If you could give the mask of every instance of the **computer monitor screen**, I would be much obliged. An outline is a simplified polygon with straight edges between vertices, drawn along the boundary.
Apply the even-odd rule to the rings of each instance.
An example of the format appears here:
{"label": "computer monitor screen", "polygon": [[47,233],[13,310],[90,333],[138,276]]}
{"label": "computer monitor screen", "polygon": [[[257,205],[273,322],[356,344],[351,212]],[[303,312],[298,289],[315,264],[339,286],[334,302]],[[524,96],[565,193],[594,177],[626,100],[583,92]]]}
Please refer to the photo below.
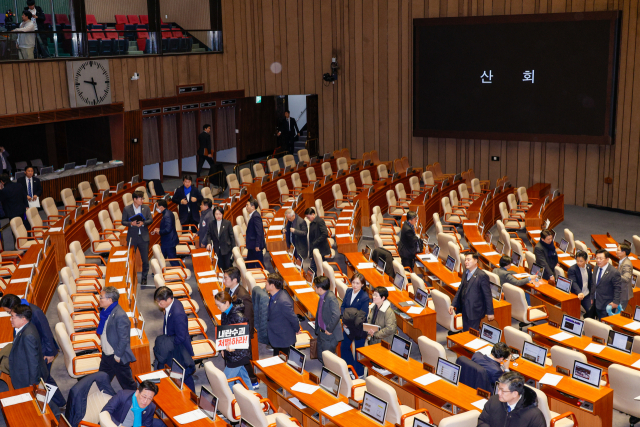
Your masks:
{"label": "computer monitor screen", "polygon": [[568,247],[569,242],[567,240],[563,239],[562,239],[559,245],[559,249],[563,252],[566,252]]}
{"label": "computer monitor screen", "polygon": [[435,243],[432,251],[432,255],[437,258],[439,254],[440,250],[439,246],[436,244]]}
{"label": "computer monitor screen", "polygon": [[602,369],[595,366],[580,362],[576,360],[573,367],[572,378],[582,382],[586,383],[595,387],[599,388],[601,379]]}
{"label": "computer monitor screen", "polygon": [[290,348],[289,356],[287,360],[287,364],[300,374],[304,373],[304,367],[306,358],[305,354],[301,352],[292,345]]}
{"label": "computer monitor screen", "polygon": [[631,353],[632,349],[633,341],[633,337],[628,335],[617,332],[610,329],[608,338],[607,345],[608,346],[627,353]]}
{"label": "computer monitor screen", "polygon": [[484,238],[486,243],[491,244],[492,238],[492,236],[490,232],[489,231],[485,233]]}
{"label": "computer monitor screen", "polygon": [[324,184],[326,184],[332,180],[332,179],[331,175],[327,175],[326,177],[325,175]]}
{"label": "computer monitor screen", "polygon": [[458,384],[461,366],[442,358],[438,358],[436,370],[436,374],[442,378],[456,385]]}
{"label": "computer monitor screen", "polygon": [[522,351],[522,357],[527,360],[531,361],[533,363],[537,364],[542,367],[545,367],[547,351],[548,350],[544,347],[525,341]]}
{"label": "computer monitor screen", "polygon": [[198,405],[199,409],[205,413],[210,420],[215,420],[218,400],[216,396],[204,386],[201,387],[200,395],[198,401]]}
{"label": "computer monitor screen", "polygon": [[366,245],[363,254],[365,258],[367,258],[368,261],[371,261],[372,249],[369,245]]}
{"label": "computer monitor screen", "polygon": [[65,171],[74,169],[75,167],[75,162],[70,162],[72,163],[68,163],[64,164],[64,169]]}
{"label": "computer monitor screen", "polygon": [[577,336],[581,336],[583,328],[584,322],[576,318],[569,316],[565,314],[563,317],[561,325],[561,330],[573,334]]}
{"label": "computer monitor screen", "polygon": [[344,175],[345,173],[346,172],[342,169],[339,169],[337,173],[336,177],[340,177]]}
{"label": "computer monitor screen", "polygon": [[385,423],[386,415],[388,403],[367,391],[365,391],[361,409],[362,413],[375,421],[383,426]]}
{"label": "computer monitor screen", "polygon": [[500,341],[502,332],[499,328],[496,328],[486,323],[483,323],[481,329],[480,338],[495,345]]}
{"label": "computer monitor screen", "polygon": [[455,268],[456,261],[455,258],[450,255],[447,258],[445,265],[445,266],[449,271],[453,272]]}
{"label": "computer monitor screen", "polygon": [[286,166],[284,172],[285,174],[290,172],[292,167],[289,165],[290,166]]}
{"label": "computer monitor screen", "polygon": [[394,282],[394,286],[400,290],[401,291],[403,291],[406,278],[404,275],[396,272],[395,275]]}
{"label": "computer monitor screen", "polygon": [[319,386],[330,394],[336,397],[338,396],[341,382],[341,377],[332,371],[323,366],[321,374]]}
{"label": "computer monitor screen", "polygon": [[544,272],[544,267],[543,267],[538,264],[534,263],[531,268],[530,270],[530,274],[532,275],[536,275],[540,278],[541,278]]}
{"label": "computer monitor screen", "polygon": [[632,277],[632,285],[635,289],[636,286],[637,280],[637,275],[633,274]]}
{"label": "computer monitor screen", "polygon": [[177,359],[172,359],[172,363],[171,370],[169,375],[171,379],[180,390],[182,390],[184,381],[184,368],[175,360]]}
{"label": "computer monitor screen", "polygon": [[560,276],[558,276],[556,283],[556,288],[566,293],[570,293],[572,282],[572,281],[564,277]]}
{"label": "computer monitor screen", "polygon": [[386,267],[386,261],[381,258],[379,258],[377,262],[377,270],[383,275]]}
{"label": "computer monitor screen", "polygon": [[490,288],[492,296],[493,299],[497,301],[501,301],[502,295],[502,285],[491,282],[490,283]]}
{"label": "computer monitor screen", "polygon": [[512,264],[516,266],[519,266],[520,264],[521,257],[519,253],[515,251],[512,251],[512,255],[511,256],[512,260]]}
{"label": "computer monitor screen", "polygon": [[411,427],[435,427],[435,425],[425,422],[421,420],[416,417],[417,418],[414,418],[413,426]]}
{"label": "computer monitor screen", "polygon": [[89,159],[86,161],[86,165],[87,167],[91,166],[95,166],[97,163],[97,158],[93,158],[95,159]]}
{"label": "computer monitor screen", "polygon": [[503,254],[504,248],[504,243],[500,240],[499,239],[496,243],[496,252],[499,254]]}
{"label": "computer monitor screen", "polygon": [[406,360],[409,358],[412,344],[411,341],[405,339],[397,335],[394,335],[391,345],[391,352]]}
{"label": "computer monitor screen", "polygon": [[294,259],[294,263],[299,272],[300,271],[301,271],[303,263],[303,259],[299,256]]}
{"label": "computer monitor screen", "polygon": [[423,290],[424,289],[416,288],[415,291],[415,301],[420,305],[423,307],[426,307],[428,302],[428,293]]}
{"label": "computer monitor screen", "polygon": [[53,172],[53,166],[47,166],[49,167],[44,167],[40,169],[40,175],[43,175],[48,174]]}

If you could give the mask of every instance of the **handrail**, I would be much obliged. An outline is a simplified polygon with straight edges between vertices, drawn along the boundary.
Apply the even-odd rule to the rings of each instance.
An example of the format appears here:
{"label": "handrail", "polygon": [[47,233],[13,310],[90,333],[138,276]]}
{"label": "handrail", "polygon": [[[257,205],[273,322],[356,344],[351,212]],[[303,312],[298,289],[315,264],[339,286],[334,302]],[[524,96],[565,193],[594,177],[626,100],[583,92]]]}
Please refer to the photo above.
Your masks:
{"label": "handrail", "polygon": [[299,116],[296,120],[296,123],[300,120],[303,115],[307,112],[307,108],[305,107],[303,111],[301,112]]}
{"label": "handrail", "polygon": [[234,173],[236,176],[239,182],[241,182],[240,176],[238,174],[241,166],[248,164],[250,165],[249,169],[253,178],[253,172],[252,167],[254,162],[253,160],[249,160],[242,163],[238,164],[234,166]]}

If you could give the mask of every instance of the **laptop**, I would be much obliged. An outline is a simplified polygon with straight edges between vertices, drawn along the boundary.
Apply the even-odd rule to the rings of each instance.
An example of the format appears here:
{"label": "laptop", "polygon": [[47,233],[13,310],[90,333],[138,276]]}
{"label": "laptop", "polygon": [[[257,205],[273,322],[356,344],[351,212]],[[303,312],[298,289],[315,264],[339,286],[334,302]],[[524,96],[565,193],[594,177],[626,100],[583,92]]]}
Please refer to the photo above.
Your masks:
{"label": "laptop", "polygon": [[300,351],[293,346],[290,346],[289,356],[286,363],[289,366],[299,374],[303,374],[304,370],[305,362],[306,358],[305,354]]}
{"label": "laptop", "polygon": [[512,251],[512,255],[511,256],[512,260],[512,264],[516,266],[520,266],[521,256],[518,252]]}
{"label": "laptop", "polygon": [[445,265],[445,266],[450,272],[454,272],[456,262],[455,258],[450,255],[448,255]]}
{"label": "laptop", "polygon": [[37,385],[35,391],[35,400],[38,408],[43,415],[46,411],[47,403],[50,397],[50,389],[46,386],[45,382],[41,378],[39,383]]}
{"label": "laptop", "polygon": [[366,245],[364,249],[363,250],[363,256],[368,260],[366,261],[371,261],[372,249],[369,245]]}
{"label": "laptop", "polygon": [[66,171],[70,170],[75,169],[75,162],[70,162],[72,163],[68,163],[64,164],[63,170]]}
{"label": "laptop", "polygon": [[340,388],[340,385],[342,380],[340,376],[323,366],[320,378],[320,387],[328,393],[335,397],[338,397]]}
{"label": "laptop", "polygon": [[502,295],[502,285],[500,284],[496,284],[492,282],[490,282],[490,289],[492,296],[493,299],[497,301],[501,301]]}
{"label": "laptop", "polygon": [[427,292],[420,288],[416,288],[414,298],[416,303],[423,307],[427,307],[427,306],[429,295]]}
{"label": "laptop", "polygon": [[184,381],[184,368],[177,362],[175,358],[172,359],[172,364],[169,376],[176,386],[181,390],[183,389]]}
{"label": "laptop", "polygon": [[541,279],[543,275],[544,271],[544,267],[543,267],[538,264],[534,263],[531,268],[530,270],[530,274],[533,275],[537,275],[539,279]]}
{"label": "laptop", "polygon": [[401,337],[397,335],[393,335],[390,351],[394,354],[404,359],[404,360],[408,360],[411,352],[412,342]]}
{"label": "laptop", "polygon": [[567,252],[568,244],[570,243],[566,240],[564,239],[563,238],[559,244],[559,249],[563,252]]}
{"label": "laptop", "polygon": [[140,178],[139,175],[134,175],[131,180],[131,184],[133,185],[138,183],[140,182]]}
{"label": "laptop", "polygon": [[395,275],[393,283],[396,288],[401,291],[403,291],[405,287],[406,276],[402,274],[396,272]]}
{"label": "laptop", "polygon": [[436,368],[436,375],[446,380],[455,385],[458,385],[461,368],[461,366],[457,364],[451,362],[446,359],[439,357]]}
{"label": "laptop", "polygon": [[53,173],[53,166],[47,166],[49,167],[44,167],[40,169],[40,176],[51,173]]}
{"label": "laptop", "polygon": [[216,414],[217,410],[218,398],[209,390],[204,386],[202,386],[200,392],[198,403],[198,407],[210,420],[215,421]]}
{"label": "laptop", "polygon": [[434,246],[431,252],[433,256],[437,258],[439,254],[440,250],[439,246],[436,244],[434,244]]}
{"label": "laptop", "polygon": [[494,345],[500,341],[502,333],[501,329],[493,327],[487,323],[483,323],[481,328],[480,335],[480,339],[488,342]]}
{"label": "laptop", "polygon": [[558,276],[556,283],[556,288],[568,294],[569,294],[571,289],[572,281],[564,277],[560,276]]}
{"label": "laptop", "polygon": [[88,159],[86,162],[86,167],[95,166],[97,163],[97,158],[92,158],[94,159]]}
{"label": "laptop", "polygon": [[577,359],[574,363],[572,374],[572,378],[574,379],[590,385],[596,388],[600,388],[600,382],[602,373],[602,369],[592,365],[585,363],[579,362]]}
{"label": "laptop", "polygon": [[376,270],[377,269],[383,276],[385,271],[386,265],[386,261],[381,258],[379,258],[377,262]]}
{"label": "laptop", "polygon": [[608,335],[607,346],[621,351],[630,354],[632,350],[633,341],[633,337],[628,335],[617,332],[613,330],[610,330]]}
{"label": "laptop", "polygon": [[501,255],[503,254],[504,250],[504,243],[500,240],[498,240],[496,244],[496,252]]}
{"label": "laptop", "polygon": [[560,329],[564,331],[580,337],[582,334],[584,323],[584,321],[578,319],[564,314],[561,324]]}
{"label": "laptop", "polygon": [[385,423],[388,404],[387,402],[367,391],[365,391],[364,394],[361,411],[364,415],[370,418],[380,425],[384,425]]}
{"label": "laptop", "polygon": [[544,368],[546,363],[547,348],[525,341],[523,347],[521,357]]}
{"label": "laptop", "polygon": [[435,425],[425,422],[421,420],[416,417],[415,419],[414,417],[414,422],[412,427],[436,427]]}

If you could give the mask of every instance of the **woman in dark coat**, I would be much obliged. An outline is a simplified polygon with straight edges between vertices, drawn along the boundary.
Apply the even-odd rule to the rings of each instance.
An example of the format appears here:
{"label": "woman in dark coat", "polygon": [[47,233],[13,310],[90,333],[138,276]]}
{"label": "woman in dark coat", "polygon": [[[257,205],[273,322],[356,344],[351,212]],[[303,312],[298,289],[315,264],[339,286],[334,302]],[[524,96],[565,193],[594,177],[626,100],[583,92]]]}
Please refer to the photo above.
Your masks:
{"label": "woman in dark coat", "polygon": [[[221,325],[247,324],[248,329],[248,320],[244,314],[244,306],[241,299],[235,297],[231,297],[226,291],[216,294],[215,299],[216,305],[221,312]],[[243,380],[246,387],[251,387],[251,381],[244,365],[250,363],[250,358],[249,349],[230,349],[228,346],[222,353],[226,365],[224,372],[227,379],[239,377]],[[235,384],[229,383],[230,389]]]}
{"label": "woman in dark coat", "polygon": [[[349,308],[354,308],[363,312],[362,314],[365,319],[368,312],[369,298],[366,288],[366,280],[362,274],[356,272],[351,279],[351,285],[353,286],[346,291],[341,308],[341,314],[344,314],[345,310]],[[342,358],[346,361],[347,365],[352,365],[359,377],[364,374],[364,366],[355,359],[352,352],[351,347],[352,342],[356,342],[354,351],[365,345],[366,337],[366,333],[362,333],[360,328],[361,336],[356,336],[356,331],[349,329],[343,320],[344,330],[344,338],[341,344],[341,352]]]}

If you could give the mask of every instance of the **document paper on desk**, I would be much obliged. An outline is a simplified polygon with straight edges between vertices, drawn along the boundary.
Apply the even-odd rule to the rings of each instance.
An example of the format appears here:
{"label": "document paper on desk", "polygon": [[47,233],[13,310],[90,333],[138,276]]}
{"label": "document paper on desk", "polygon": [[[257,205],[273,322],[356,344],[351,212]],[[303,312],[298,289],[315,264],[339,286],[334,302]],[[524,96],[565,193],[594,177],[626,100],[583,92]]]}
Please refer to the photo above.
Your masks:
{"label": "document paper on desk", "polygon": [[375,268],[374,263],[359,263],[357,267],[358,270],[365,269],[371,269]]}
{"label": "document paper on desk", "polygon": [[488,245],[488,243],[484,241],[481,241],[477,242],[471,242],[472,247],[473,246],[484,245]]}
{"label": "document paper on desk", "polygon": [[558,253],[558,257],[560,258],[571,257],[571,255],[567,253]]}
{"label": "document paper on desk", "polygon": [[417,256],[419,257],[418,258],[425,262],[430,263],[434,262],[438,262],[438,258],[431,254],[421,254]]}
{"label": "document paper on desk", "polygon": [[296,268],[295,264],[293,263],[283,263],[282,266],[283,268],[288,269],[292,268]]}
{"label": "document paper on desk", "polygon": [[153,372],[147,374],[141,375],[139,377],[141,381],[149,380],[154,379],[158,379],[167,378],[167,376],[164,370],[161,370]]}
{"label": "document paper on desk", "polygon": [[18,267],[18,269],[21,269],[32,268],[34,264],[32,263],[30,264],[20,264]]}
{"label": "document paper on desk", "polygon": [[307,394],[312,394],[320,388],[320,387],[315,385],[299,382],[293,386],[292,385],[291,390],[296,391]]}
{"label": "document paper on desk", "polygon": [[209,277],[207,278],[205,278],[198,281],[202,284],[207,283],[222,282],[220,278],[216,277]]}
{"label": "document paper on desk", "polygon": [[287,252],[285,251],[278,251],[274,252],[271,252],[272,257],[273,256],[280,255],[287,255]]}
{"label": "document paper on desk", "polygon": [[635,362],[630,366],[636,368],[640,368],[640,360],[639,360]]}
{"label": "document paper on desk", "polygon": [[477,338],[463,346],[476,350],[489,344],[491,344],[490,343],[484,340]]}
{"label": "document paper on desk", "polygon": [[287,284],[290,286],[294,286],[307,285],[309,284],[305,281],[292,281]]}
{"label": "document paper on desk", "polygon": [[278,231],[283,230],[284,226],[285,225],[271,225],[268,230],[271,231]]}
{"label": "document paper on desk", "polygon": [[3,407],[5,407],[21,403],[28,402],[33,400],[33,398],[30,393],[24,393],[22,394],[1,399],[0,398],[0,403],[1,403]]}
{"label": "document paper on desk", "polygon": [[624,325],[625,328],[636,331],[636,330],[640,329],[640,322],[636,321],[631,322],[631,323]]}
{"label": "document paper on desk", "polygon": [[570,338],[574,337],[574,335],[565,332],[561,332],[551,336],[550,338],[557,341],[563,341]]}
{"label": "document paper on desk", "polygon": [[115,257],[119,257],[124,256],[127,254],[127,250],[120,250],[122,251],[118,251],[114,252],[113,256]]}
{"label": "document paper on desk", "polygon": [[547,384],[553,386],[557,386],[558,383],[562,380],[563,376],[549,373],[546,373],[539,381],[540,384]]}
{"label": "document paper on desk", "polygon": [[410,307],[408,311],[406,312],[409,314],[421,314],[424,309],[423,307]]}
{"label": "document paper on desk", "polygon": [[122,282],[124,280],[124,276],[113,276],[109,278],[109,283],[114,282]]}
{"label": "document paper on desk", "polygon": [[297,288],[293,290],[298,294],[305,293],[315,292],[313,288],[312,287],[308,287],[306,288]]}
{"label": "document paper on desk", "polygon": [[328,407],[322,409],[322,411],[328,415],[330,417],[334,417],[341,414],[349,411],[354,409],[353,407],[343,402],[340,402],[335,404]]}
{"label": "document paper on desk", "polygon": [[122,257],[124,258],[112,258],[108,261],[112,263],[115,262],[126,262],[128,258],[126,257]]}
{"label": "document paper on desk", "polygon": [[179,424],[188,424],[199,420],[208,417],[205,413],[198,408],[189,412],[176,416],[175,419]]}
{"label": "document paper on desk", "polygon": [[206,252],[201,252],[194,254],[192,254],[192,258],[195,257],[199,257],[210,256],[209,252],[208,252],[204,251]]}
{"label": "document paper on desk", "polygon": [[457,289],[461,284],[461,282],[453,282],[455,283],[452,283],[449,285]]}
{"label": "document paper on desk", "polygon": [[482,253],[482,255],[487,256],[492,256],[501,255],[497,252],[493,251],[489,252]]}
{"label": "document paper on desk", "polygon": [[197,273],[198,277],[203,277],[212,276],[216,275],[216,271],[212,270],[207,270],[209,271],[205,271]]}
{"label": "document paper on desk", "polygon": [[472,402],[472,405],[476,407],[482,411],[485,405],[488,400],[483,398],[475,402]]}
{"label": "document paper on desk", "polygon": [[516,273],[518,274],[513,274],[514,277],[518,279],[522,279],[527,277],[531,275],[527,273]]}
{"label": "document paper on desk", "polygon": [[263,368],[264,368],[279,364],[283,364],[285,362],[278,356],[274,356],[272,357],[255,361],[258,364]]}
{"label": "document paper on desk", "polygon": [[429,373],[414,379],[414,381],[422,385],[426,386],[439,380],[440,380],[440,377],[432,373]]}
{"label": "document paper on desk", "polygon": [[594,343],[590,343],[584,350],[585,351],[593,353],[599,353],[607,346]]}

